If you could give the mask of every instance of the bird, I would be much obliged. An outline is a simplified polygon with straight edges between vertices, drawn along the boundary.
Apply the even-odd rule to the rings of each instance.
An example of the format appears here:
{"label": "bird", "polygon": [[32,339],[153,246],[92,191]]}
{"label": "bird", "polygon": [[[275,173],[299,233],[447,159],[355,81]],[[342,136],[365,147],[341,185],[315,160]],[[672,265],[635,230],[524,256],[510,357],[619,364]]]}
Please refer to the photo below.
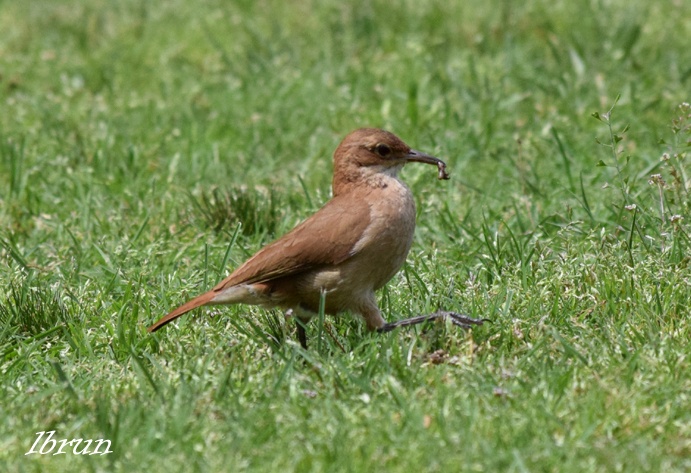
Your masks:
{"label": "bird", "polygon": [[455,324],[467,329],[488,319],[476,319],[454,312],[442,311],[387,323],[378,307],[376,294],[401,268],[412,245],[415,227],[416,208],[413,193],[398,175],[405,164],[413,162],[437,165],[439,180],[449,179],[445,162],[438,158],[413,149],[391,132],[375,128],[360,128],[348,134],[337,147],[333,156],[332,198],[315,213],[284,235],[261,249],[210,290],[177,307],[148,328],[148,332],[154,332],[193,309],[206,305],[245,304],[281,309],[298,318],[297,333],[300,344],[307,349],[305,323],[320,313],[320,303],[325,314],[335,315],[348,311],[361,317],[370,331],[387,332],[396,328],[447,317]]}

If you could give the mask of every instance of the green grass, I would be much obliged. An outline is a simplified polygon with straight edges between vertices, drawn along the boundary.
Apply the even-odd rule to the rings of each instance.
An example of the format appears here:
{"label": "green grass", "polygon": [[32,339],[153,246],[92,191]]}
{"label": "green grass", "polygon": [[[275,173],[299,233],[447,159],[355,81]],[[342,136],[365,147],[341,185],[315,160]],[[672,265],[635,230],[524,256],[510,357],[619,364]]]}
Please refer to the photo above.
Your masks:
{"label": "green grass", "polygon": [[[678,0],[483,2],[283,2],[40,0],[0,3],[0,464],[2,471],[426,471],[681,472],[691,470],[691,286],[690,109],[680,104],[691,101],[691,6]],[[427,166],[410,166],[402,173],[419,203],[416,240],[404,270],[381,293],[381,305],[388,321],[442,308],[492,320],[468,334],[448,325],[371,336],[358,321],[346,316],[308,325],[312,349],[303,352],[281,314],[244,306],[199,310],[152,336],[144,328],[188,297],[212,286],[251,254],[316,210],[330,196],[331,152],[346,133],[362,125],[388,128],[416,148],[445,158],[453,180],[441,183]],[[102,456],[25,456],[39,431],[57,430],[56,438],[110,438],[114,453]]]}

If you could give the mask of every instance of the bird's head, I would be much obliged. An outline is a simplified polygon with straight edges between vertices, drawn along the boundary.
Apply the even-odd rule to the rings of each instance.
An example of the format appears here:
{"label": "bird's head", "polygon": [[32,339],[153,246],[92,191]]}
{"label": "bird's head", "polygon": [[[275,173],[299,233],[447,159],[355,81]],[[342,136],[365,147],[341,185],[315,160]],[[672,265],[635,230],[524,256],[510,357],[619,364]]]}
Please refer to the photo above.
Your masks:
{"label": "bird's head", "polygon": [[379,178],[388,176],[396,178],[401,168],[408,162],[419,162],[436,165],[439,170],[439,179],[448,179],[443,161],[433,156],[412,149],[398,137],[387,131],[374,128],[362,128],[352,132],[345,137],[334,153],[334,166],[333,189],[334,196],[341,193],[351,186],[371,182],[377,182]]}

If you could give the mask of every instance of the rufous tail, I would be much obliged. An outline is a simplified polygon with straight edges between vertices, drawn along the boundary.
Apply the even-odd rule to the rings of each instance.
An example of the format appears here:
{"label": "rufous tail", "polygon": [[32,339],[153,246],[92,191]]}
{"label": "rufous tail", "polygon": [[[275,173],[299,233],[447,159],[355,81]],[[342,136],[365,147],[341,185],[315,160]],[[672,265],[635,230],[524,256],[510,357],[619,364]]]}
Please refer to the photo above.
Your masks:
{"label": "rufous tail", "polygon": [[147,328],[147,332],[154,332],[170,322],[190,311],[198,307],[208,304],[217,293],[213,291],[209,291],[196,297],[193,299],[178,307],[160,319],[155,323]]}

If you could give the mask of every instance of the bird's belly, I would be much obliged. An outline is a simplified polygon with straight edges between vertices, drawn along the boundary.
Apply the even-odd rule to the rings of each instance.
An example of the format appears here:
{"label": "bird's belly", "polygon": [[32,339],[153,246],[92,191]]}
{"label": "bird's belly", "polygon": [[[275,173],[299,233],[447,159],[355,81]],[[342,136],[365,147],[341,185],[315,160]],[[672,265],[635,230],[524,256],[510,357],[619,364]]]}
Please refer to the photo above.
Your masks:
{"label": "bird's belly", "polygon": [[270,285],[270,304],[317,313],[319,309],[321,294],[325,296],[325,311],[330,314],[335,314],[346,310],[359,311],[362,300],[374,298],[373,293],[385,285],[400,269],[404,262],[412,244],[415,224],[415,204],[409,189],[397,179],[371,199],[375,204],[370,206],[370,223],[354,246],[349,257],[344,261],[273,281]]}
{"label": "bird's belly", "polygon": [[395,275],[404,263],[412,244],[415,226],[415,205],[411,192],[404,184],[394,179],[392,184],[382,191],[378,204],[371,208],[371,223],[364,232],[362,237],[355,247],[355,253],[349,262],[353,266],[352,271],[361,275],[368,283],[373,290],[379,289]]}
{"label": "bird's belly", "polygon": [[384,286],[400,269],[404,263],[412,243],[415,223],[415,209],[412,198],[396,200],[395,206],[389,206],[385,212],[375,208],[371,215],[372,221],[355,247],[352,256],[340,264],[318,269],[302,276],[298,284],[298,293],[303,294],[303,307],[318,308],[319,296],[314,297],[307,293],[314,294],[314,288],[319,288],[325,292],[327,313],[336,313],[345,310],[354,310],[364,297],[372,297],[373,292]]}

